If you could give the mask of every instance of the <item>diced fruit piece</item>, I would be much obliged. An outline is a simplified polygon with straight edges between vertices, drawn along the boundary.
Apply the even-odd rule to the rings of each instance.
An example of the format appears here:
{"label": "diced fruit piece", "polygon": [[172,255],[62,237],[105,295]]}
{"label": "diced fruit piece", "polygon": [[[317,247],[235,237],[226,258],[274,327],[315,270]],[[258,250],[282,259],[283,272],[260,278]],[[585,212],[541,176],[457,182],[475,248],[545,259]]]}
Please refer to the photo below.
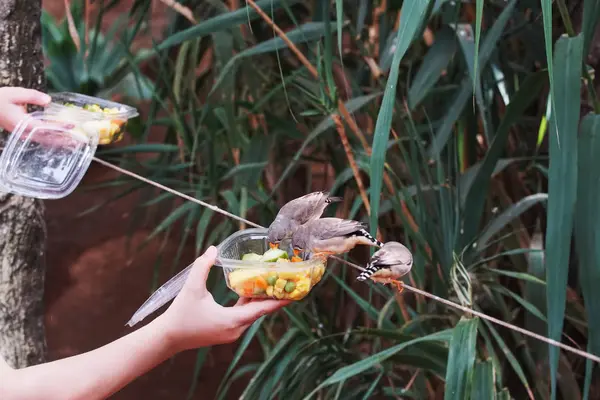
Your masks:
{"label": "diced fruit piece", "polygon": [[300,279],[303,275],[304,274],[300,271],[283,271],[279,272],[279,277],[283,279]]}
{"label": "diced fruit piece", "polygon": [[267,288],[268,284],[265,278],[261,276],[258,276],[255,281],[255,286],[263,290]]}
{"label": "diced fruit piece", "polygon": [[247,253],[242,256],[242,261],[260,261],[262,256],[258,254],[254,253]]}
{"label": "diced fruit piece", "polygon": [[239,269],[232,272],[228,275],[229,277],[229,282],[230,286],[234,287],[238,286],[243,282],[250,279],[254,278],[257,272]]}
{"label": "diced fruit piece", "polygon": [[288,282],[284,279],[277,279],[276,284],[275,282],[274,288],[282,291],[287,283]]}
{"label": "diced fruit piece", "polygon": [[295,255],[291,258],[292,263],[293,262],[299,262],[303,261],[302,258]]}
{"label": "diced fruit piece", "polygon": [[273,296],[273,286],[268,286],[266,290],[266,294],[271,297]]}
{"label": "diced fruit piece", "polygon": [[278,249],[271,249],[267,251],[266,251],[261,258],[261,261],[266,262],[275,262],[278,258],[283,258],[287,259],[288,258],[288,254],[284,250]]}

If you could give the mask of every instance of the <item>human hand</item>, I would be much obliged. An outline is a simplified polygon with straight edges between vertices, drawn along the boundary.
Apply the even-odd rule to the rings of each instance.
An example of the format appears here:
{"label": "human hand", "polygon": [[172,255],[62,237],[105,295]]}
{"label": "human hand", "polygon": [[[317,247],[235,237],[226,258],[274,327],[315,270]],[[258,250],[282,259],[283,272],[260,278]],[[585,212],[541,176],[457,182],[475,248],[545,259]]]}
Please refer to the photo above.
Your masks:
{"label": "human hand", "polygon": [[7,131],[12,131],[19,122],[26,116],[27,112],[26,105],[30,104],[34,105],[45,106],[51,102],[51,96],[36,90],[19,87],[0,87],[0,127]]}
{"label": "human hand", "polygon": [[215,302],[213,297],[206,287],[206,282],[210,269],[216,260],[217,250],[212,245],[203,255],[196,260],[181,291],[166,312],[156,319],[160,321],[163,330],[171,344],[178,351],[232,342],[238,339],[245,330],[256,320],[262,316],[275,311],[289,304],[289,300],[252,299],[240,298],[233,307],[224,307]]}

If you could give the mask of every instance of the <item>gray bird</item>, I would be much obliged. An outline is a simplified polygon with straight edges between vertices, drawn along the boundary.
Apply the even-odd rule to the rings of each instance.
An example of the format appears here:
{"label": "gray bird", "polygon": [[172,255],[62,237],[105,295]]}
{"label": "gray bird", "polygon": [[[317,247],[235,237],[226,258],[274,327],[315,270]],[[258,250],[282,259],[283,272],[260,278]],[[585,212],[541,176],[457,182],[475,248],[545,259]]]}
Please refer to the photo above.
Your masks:
{"label": "gray bird", "polygon": [[295,253],[299,251],[329,255],[339,254],[347,252],[359,244],[374,246],[380,246],[384,245],[366,231],[366,225],[358,221],[348,220],[337,218],[322,218],[320,219],[312,220],[298,227],[292,236],[291,243]]}
{"label": "gray bird", "polygon": [[358,275],[357,280],[364,281],[370,278],[375,282],[379,282],[384,284],[389,283],[395,285],[401,293],[403,289],[402,282],[398,280],[412,269],[413,261],[413,256],[409,249],[400,243],[392,241],[386,243],[377,251],[373,255],[365,270]]}
{"label": "gray bird", "polygon": [[268,240],[272,245],[276,245],[286,239],[289,239],[298,227],[310,221],[320,218],[327,206],[334,202],[342,201],[342,197],[329,197],[329,192],[325,191],[320,191],[308,194],[292,200],[281,207],[276,217],[268,229]]}

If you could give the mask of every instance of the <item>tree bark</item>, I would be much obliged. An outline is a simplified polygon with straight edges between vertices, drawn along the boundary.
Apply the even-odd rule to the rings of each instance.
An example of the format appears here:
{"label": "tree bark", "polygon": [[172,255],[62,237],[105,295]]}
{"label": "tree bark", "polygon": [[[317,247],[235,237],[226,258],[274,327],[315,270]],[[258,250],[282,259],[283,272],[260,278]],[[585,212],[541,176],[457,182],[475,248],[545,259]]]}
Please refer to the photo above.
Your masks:
{"label": "tree bark", "polygon": [[[38,200],[0,192],[0,354],[12,368],[21,368],[43,362],[46,350],[44,327],[43,299],[45,270],[44,258],[46,234],[43,203]],[[44,69],[41,45],[41,0],[0,0],[0,86],[20,86],[41,90],[45,89]],[[7,133],[1,132],[0,138]]]}

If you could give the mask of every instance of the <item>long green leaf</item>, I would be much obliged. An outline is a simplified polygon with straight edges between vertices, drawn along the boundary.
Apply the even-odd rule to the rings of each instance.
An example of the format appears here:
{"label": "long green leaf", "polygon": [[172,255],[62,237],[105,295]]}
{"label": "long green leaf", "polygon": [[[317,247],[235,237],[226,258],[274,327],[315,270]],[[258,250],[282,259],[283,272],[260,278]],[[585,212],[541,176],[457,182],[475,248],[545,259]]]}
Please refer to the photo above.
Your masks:
{"label": "long green leaf", "polygon": [[468,217],[465,221],[463,235],[462,246],[465,246],[471,242],[479,229],[479,227],[490,185],[490,177],[505,148],[506,143],[510,129],[514,123],[520,119],[533,100],[537,99],[539,92],[543,86],[546,76],[545,72],[538,72],[529,77],[523,84],[518,92],[510,103],[482,164],[479,168],[467,195],[465,202],[465,210],[468,210]]}
{"label": "long green leaf", "polygon": [[[563,36],[557,41],[554,65],[556,74],[554,78],[555,88],[553,92],[556,107],[550,120],[551,132],[549,136],[550,144],[550,160],[548,186],[548,217],[546,233],[546,267],[548,327],[548,336],[556,341],[561,339],[565,308],[574,209],[577,191],[577,133],[580,109],[580,91],[583,43],[582,34],[572,38]],[[556,381],[559,356],[559,348],[550,345],[549,349],[551,376],[552,399],[556,397]]]}
{"label": "long green leaf", "polygon": [[413,40],[419,28],[429,6],[430,0],[412,0],[414,1],[403,2],[400,19],[400,27],[397,33],[397,41],[393,59],[382,102],[375,127],[370,170],[371,183],[370,192],[370,202],[371,210],[370,229],[373,236],[377,230],[379,209],[385,160],[387,148],[396,99],[397,85],[400,68],[400,62]]}
{"label": "long green leaf", "polygon": [[[328,116],[320,122],[308,135],[292,159],[288,164],[275,185],[273,187],[271,194],[275,193],[282,183],[289,175],[292,171],[301,157],[308,145],[312,143],[316,139],[323,133],[335,125],[331,116]],[[350,113],[357,111],[366,105],[381,94],[379,93],[369,95],[361,96],[351,99],[344,104]]]}
{"label": "long green leaf", "polygon": [[[212,88],[210,93],[214,93],[220,85],[223,80],[227,78],[237,64],[245,58],[276,51],[282,49],[287,48],[288,44],[281,38],[275,37],[243,51],[239,53],[229,60],[222,69]],[[291,31],[286,33],[287,38],[294,44],[307,42],[317,40],[324,36],[333,32],[338,28],[335,26],[329,26],[331,32],[327,33],[326,28],[326,24],[322,22],[309,22]]]}
{"label": "long green leaf", "polygon": [[445,330],[402,343],[370,356],[362,360],[347,366],[338,369],[333,375],[328,378],[312,393],[305,397],[306,400],[311,397],[318,390],[324,387],[346,380],[380,364],[387,359],[404,349],[418,343],[432,341],[449,341],[452,336],[452,330]]}
{"label": "long green leaf", "polygon": [[477,331],[479,320],[478,318],[466,319],[462,318],[453,330],[452,340],[451,338],[446,373],[445,400],[452,400],[469,399],[469,395],[471,391],[472,378],[476,352],[476,347]]}
{"label": "long green leaf", "polygon": [[425,55],[412,83],[408,92],[408,105],[411,110],[415,108],[427,95],[441,76],[442,72],[448,65],[456,51],[456,35],[449,27],[445,27],[436,34],[435,42]]}
{"label": "long green leaf", "polygon": [[530,208],[540,202],[547,201],[548,195],[545,193],[539,193],[527,196],[512,205],[495,218],[490,223],[481,234],[477,242],[477,249],[480,250],[485,247],[490,239],[499,232],[514,219],[518,217]]}
{"label": "long green leaf", "polygon": [[471,395],[470,399],[475,400],[495,400],[496,396],[494,381],[494,370],[492,360],[485,360],[487,361],[477,362],[474,369],[473,382],[471,389]]}
{"label": "long green leaf", "polygon": [[583,2],[583,22],[582,31],[584,38],[583,54],[584,58],[588,55],[591,43],[595,33],[597,25],[600,20],[600,0],[587,0]]}
{"label": "long green leaf", "polygon": [[[588,341],[587,350],[600,356],[600,293],[598,289],[600,282],[600,188],[598,182],[598,171],[600,171],[600,115],[590,114],[585,117],[581,124],[578,151],[577,204],[575,210],[575,229],[576,247],[578,256],[579,278],[589,324]],[[584,393],[584,398],[588,398],[590,390],[593,363],[586,359],[586,375]]]}
{"label": "long green leaf", "polygon": [[290,345],[295,339],[298,336],[299,330],[292,328],[285,333],[279,340],[276,346],[269,354],[266,360],[262,364],[250,381],[246,387],[239,400],[245,399],[255,388],[262,379],[265,379],[271,368],[285,352]]}
{"label": "long green leaf", "polygon": [[98,155],[107,155],[134,153],[165,153],[178,152],[180,148],[176,145],[163,143],[146,143],[142,144],[131,145],[126,147],[110,149],[97,152]]}
{"label": "long green leaf", "polygon": [[[460,87],[456,94],[454,99],[435,135],[428,151],[429,157],[435,160],[448,141],[453,125],[458,119],[472,93],[473,83],[467,76],[462,82]],[[505,26],[512,15],[517,0],[511,0],[504,8],[492,27],[485,36],[479,53],[479,69],[484,68],[488,61],[492,53],[497,47]]]}
{"label": "long green leaf", "polygon": [[476,14],[475,21],[476,25],[475,32],[475,47],[474,66],[473,83],[475,89],[478,85],[480,73],[478,69],[479,57],[479,51],[483,13],[484,0],[476,0]]}
{"label": "long green leaf", "polygon": [[[157,50],[163,50],[179,44],[186,41],[200,38],[207,35],[220,31],[232,28],[241,24],[249,22],[260,17],[255,10],[249,6],[233,11],[222,14],[170,36],[159,44]],[[300,0],[263,0],[256,2],[257,6],[264,10],[269,9],[275,10],[280,8],[284,1],[289,7]]]}
{"label": "long green leaf", "polygon": [[264,321],[266,317],[265,315],[254,322],[251,327],[247,330],[226,372],[217,391],[217,395],[218,399],[224,399],[227,393],[224,389],[224,387],[232,372],[238,363]]}

